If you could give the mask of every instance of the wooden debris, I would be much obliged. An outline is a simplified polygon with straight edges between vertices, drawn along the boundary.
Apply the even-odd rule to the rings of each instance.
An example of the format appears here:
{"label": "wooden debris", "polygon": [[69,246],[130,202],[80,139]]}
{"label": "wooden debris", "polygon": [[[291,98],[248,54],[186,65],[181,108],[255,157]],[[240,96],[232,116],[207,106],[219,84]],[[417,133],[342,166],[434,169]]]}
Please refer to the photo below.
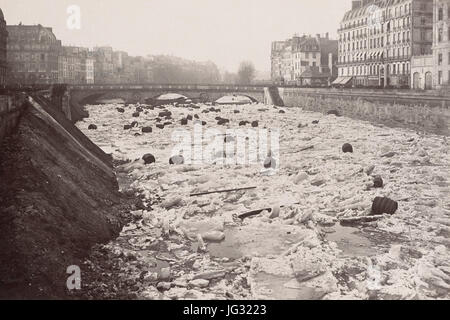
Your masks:
{"label": "wooden debris", "polygon": [[312,149],[314,149],[314,145],[309,145],[311,146],[307,146],[298,150],[290,152],[285,153],[287,154],[293,154],[304,151]]}
{"label": "wooden debris", "polygon": [[223,193],[239,191],[246,190],[255,189],[258,187],[254,186],[252,187],[248,187],[238,188],[223,190],[208,191],[206,192],[196,193],[190,194],[190,197],[205,195],[210,194],[219,193]]}
{"label": "wooden debris", "polygon": [[[264,208],[260,209],[254,210],[247,212],[243,213],[239,215],[238,214],[238,218],[242,219],[242,220],[249,217],[253,216],[258,215],[262,212],[266,210],[266,211],[271,212],[272,210],[272,208]],[[289,205],[283,205],[281,206],[278,207],[281,208],[288,206]],[[296,203],[289,204],[292,205],[296,205],[300,203],[298,202]]]}
{"label": "wooden debris", "polygon": [[363,216],[355,217],[343,218],[339,219],[340,224],[343,225],[349,225],[356,224],[364,222],[372,222],[377,220],[383,218],[383,215],[373,215],[369,216]]}

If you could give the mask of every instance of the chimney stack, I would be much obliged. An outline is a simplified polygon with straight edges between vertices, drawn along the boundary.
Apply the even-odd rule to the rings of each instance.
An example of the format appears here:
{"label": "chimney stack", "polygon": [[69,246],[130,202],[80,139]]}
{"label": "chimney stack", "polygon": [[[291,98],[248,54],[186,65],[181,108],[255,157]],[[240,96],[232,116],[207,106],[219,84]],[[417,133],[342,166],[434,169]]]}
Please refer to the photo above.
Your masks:
{"label": "chimney stack", "polygon": [[316,34],[317,39],[320,39],[321,37],[321,35],[320,34]]}
{"label": "chimney stack", "polygon": [[330,74],[333,74],[333,53],[330,52],[328,57],[328,61],[330,72]]}
{"label": "chimney stack", "polygon": [[329,33],[327,32],[325,38],[326,36],[327,41],[329,38]]}

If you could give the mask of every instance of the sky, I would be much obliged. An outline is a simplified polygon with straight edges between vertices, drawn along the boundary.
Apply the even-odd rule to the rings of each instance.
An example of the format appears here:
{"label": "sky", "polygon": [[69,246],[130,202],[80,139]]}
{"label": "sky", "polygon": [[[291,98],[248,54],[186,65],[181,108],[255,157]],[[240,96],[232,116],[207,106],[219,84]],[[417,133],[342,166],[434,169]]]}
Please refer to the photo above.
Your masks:
{"label": "sky", "polygon": [[[73,45],[89,47],[110,45],[116,50],[123,50],[134,56],[166,54],[199,61],[213,61],[219,68],[234,72],[238,69],[239,63],[244,60],[251,60],[258,71],[270,71],[270,55],[271,41],[284,40],[295,34],[324,34],[329,31],[331,37],[336,37],[339,23],[345,12],[351,8],[351,0],[0,0],[0,7],[4,13],[7,24],[41,24],[52,28],[58,39],[62,40],[63,45]],[[67,10],[72,4],[80,8],[80,29],[69,28],[67,22],[70,16]]]}

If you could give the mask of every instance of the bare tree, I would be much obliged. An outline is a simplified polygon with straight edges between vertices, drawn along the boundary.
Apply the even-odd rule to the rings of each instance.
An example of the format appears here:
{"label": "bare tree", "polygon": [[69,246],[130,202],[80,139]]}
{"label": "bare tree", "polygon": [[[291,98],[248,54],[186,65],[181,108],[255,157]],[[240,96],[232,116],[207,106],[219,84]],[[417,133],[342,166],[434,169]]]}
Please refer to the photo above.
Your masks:
{"label": "bare tree", "polygon": [[251,83],[255,77],[255,72],[256,74],[255,68],[252,62],[248,61],[242,61],[239,67],[238,74],[238,80],[240,84],[251,84]]}

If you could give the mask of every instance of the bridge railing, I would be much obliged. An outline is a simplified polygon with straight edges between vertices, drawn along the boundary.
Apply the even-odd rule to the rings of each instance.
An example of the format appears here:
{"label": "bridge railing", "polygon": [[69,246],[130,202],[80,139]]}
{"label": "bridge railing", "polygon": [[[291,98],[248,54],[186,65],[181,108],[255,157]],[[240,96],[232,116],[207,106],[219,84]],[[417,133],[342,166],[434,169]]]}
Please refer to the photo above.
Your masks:
{"label": "bridge railing", "polygon": [[210,85],[202,84],[88,84],[84,85],[70,85],[67,87],[71,90],[201,90],[206,90],[204,91],[213,90],[224,90],[247,91],[262,91],[265,86],[263,85],[243,85],[221,84],[214,84]]}

